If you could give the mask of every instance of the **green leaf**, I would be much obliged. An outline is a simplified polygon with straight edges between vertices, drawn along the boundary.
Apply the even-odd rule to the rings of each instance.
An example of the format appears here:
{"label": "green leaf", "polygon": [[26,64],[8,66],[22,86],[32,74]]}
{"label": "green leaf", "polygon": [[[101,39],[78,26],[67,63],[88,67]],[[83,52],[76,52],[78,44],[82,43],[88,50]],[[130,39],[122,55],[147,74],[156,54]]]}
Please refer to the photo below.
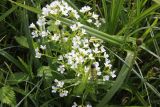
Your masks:
{"label": "green leaf", "polygon": [[43,77],[44,75],[45,79],[49,79],[47,78],[52,77],[52,72],[53,70],[48,66],[43,66],[39,68],[38,71],[37,76],[42,77]]}
{"label": "green leaf", "polygon": [[118,77],[117,77],[115,82],[111,88],[107,93],[103,99],[101,100],[97,106],[98,107],[105,107],[105,106],[111,99],[120,88],[122,85],[127,76],[127,75],[129,72],[129,70],[130,72],[134,63],[135,57],[135,53],[131,51],[127,51],[127,55],[125,59],[125,63],[121,69],[120,73],[118,75]]}
{"label": "green leaf", "polygon": [[4,19],[14,11],[17,7],[18,6],[14,6],[6,12],[1,15],[0,17],[0,21],[2,21]]}
{"label": "green leaf", "polygon": [[160,98],[160,92],[152,85],[147,82],[146,83],[146,84],[150,89],[151,90]]}
{"label": "green leaf", "polygon": [[145,107],[149,105],[148,104],[144,99],[140,92],[134,90],[133,92],[134,92],[136,96],[139,100]]}
{"label": "green leaf", "polygon": [[117,24],[120,13],[123,7],[124,0],[112,0],[111,9],[111,13],[110,18],[111,16],[109,24],[111,26],[107,28],[109,28],[109,33],[114,34],[115,31],[118,24]]}
{"label": "green leaf", "polygon": [[25,72],[25,70],[24,66],[20,63],[19,62],[18,60],[13,57],[13,56],[1,49],[0,50],[0,55],[4,56],[6,58],[13,63],[21,70]]}
{"label": "green leaf", "polygon": [[160,0],[152,0],[155,2],[160,5]]}
{"label": "green leaf", "polygon": [[26,9],[32,12],[39,14],[41,13],[41,10],[33,7],[29,6],[16,2],[15,2],[11,0],[9,0],[10,2],[16,5]]}
{"label": "green leaf", "polygon": [[28,41],[27,43],[27,38],[23,36],[18,37],[17,35],[15,38],[17,43],[18,43],[22,46],[26,48],[29,48]]}
{"label": "green leaf", "polygon": [[155,11],[155,10],[160,8],[160,6],[156,4],[152,6],[146,10],[142,13],[129,23],[121,29],[119,33],[117,34],[120,35],[125,32],[125,30],[132,26],[141,21],[147,16],[151,14],[151,12]]}
{"label": "green leaf", "polygon": [[1,102],[9,105],[14,106],[16,105],[16,100],[15,93],[11,87],[9,86],[5,86],[1,88],[0,91],[1,95],[0,93],[0,100]]}
{"label": "green leaf", "polygon": [[23,82],[27,79],[28,75],[25,73],[21,72],[18,72],[11,74],[8,80],[7,81],[8,83],[12,85],[17,84]]}

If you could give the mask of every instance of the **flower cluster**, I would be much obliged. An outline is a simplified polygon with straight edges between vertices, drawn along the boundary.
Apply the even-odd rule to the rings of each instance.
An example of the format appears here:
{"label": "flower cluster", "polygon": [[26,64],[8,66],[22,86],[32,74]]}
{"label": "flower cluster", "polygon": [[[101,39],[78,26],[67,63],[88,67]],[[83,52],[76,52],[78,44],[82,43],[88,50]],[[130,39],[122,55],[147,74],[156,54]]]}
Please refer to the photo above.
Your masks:
{"label": "flower cluster", "polygon": [[[106,81],[110,79],[110,77],[114,78],[116,77],[115,73],[116,72],[111,70],[112,66],[109,57],[105,48],[103,40],[93,37],[87,33],[79,19],[81,18],[77,11],[75,10],[71,7],[63,0],[55,0],[49,5],[45,5],[47,6],[42,8],[42,13],[35,24],[32,23],[29,27],[32,29],[32,33],[31,33],[33,38],[36,42],[35,52],[35,56],[36,58],[40,58],[44,55],[49,56],[47,50],[48,49],[55,52],[57,51],[53,49],[49,46],[52,45],[59,47],[58,54],[53,54],[50,58],[54,57],[58,57],[57,59],[57,63],[59,66],[57,67],[57,71],[61,74],[66,74],[67,76],[67,72],[71,72],[69,70],[75,71],[75,78],[80,78],[85,75],[88,75],[88,79],[92,79],[93,78],[93,74],[91,72],[93,68],[96,72],[94,74],[98,79],[102,79]],[[102,18],[99,18],[99,15],[94,12],[91,12],[92,8],[88,6],[85,6],[80,9],[80,13],[84,14],[84,18],[86,22],[95,27],[100,27]],[[56,78],[54,81],[55,83],[56,84],[52,86],[52,92],[55,93],[59,93],[60,97],[63,97],[68,95],[68,91],[63,89],[64,83],[63,81],[58,81]],[[66,25],[62,22],[60,21],[60,17],[68,18],[72,20],[77,21],[75,23],[70,25]],[[74,107],[78,106],[75,102]],[[92,106],[88,106],[86,107],[90,107]],[[60,51],[63,50],[62,52]]]}
{"label": "flower cluster", "polygon": [[51,14],[52,15],[56,16],[56,17],[60,15],[61,16],[69,17],[73,17],[77,19],[79,19],[80,15],[79,17],[78,12],[68,5],[64,0],[60,1],[59,0],[55,0],[55,1],[50,4],[51,5],[46,5],[46,7],[43,7],[42,10],[42,15],[47,16]]}
{"label": "flower cluster", "polygon": [[68,91],[63,89],[64,83],[63,81],[59,81],[56,79],[54,80],[55,84],[56,85],[52,86],[52,93],[55,93],[59,92],[59,96],[62,97],[63,97],[68,95]]}

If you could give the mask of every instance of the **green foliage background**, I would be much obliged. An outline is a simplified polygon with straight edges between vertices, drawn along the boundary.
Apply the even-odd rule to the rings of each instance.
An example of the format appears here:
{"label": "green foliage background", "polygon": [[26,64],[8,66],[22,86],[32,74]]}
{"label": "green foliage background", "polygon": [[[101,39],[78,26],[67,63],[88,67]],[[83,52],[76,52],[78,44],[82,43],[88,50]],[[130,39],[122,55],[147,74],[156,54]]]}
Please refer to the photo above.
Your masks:
{"label": "green foliage background", "polygon": [[[156,107],[160,106],[160,92],[159,94],[160,86],[160,32],[159,34],[160,27],[159,23],[160,13],[160,0],[88,0],[65,0],[76,10],[85,5],[89,5],[107,21],[100,30],[88,26],[84,26],[88,33],[102,39],[107,42],[106,46],[113,60],[113,67],[117,68],[118,71],[116,80],[112,83],[107,83],[101,88],[105,90],[110,84],[111,88],[103,95],[101,95],[98,101],[93,101],[93,105],[98,107],[119,106],[151,106]],[[36,21],[41,8],[47,4],[52,2],[52,0],[18,0],[14,1],[8,0],[1,0],[0,3],[0,94],[1,106],[21,106],[28,107],[32,106],[39,107],[60,107],[71,106],[73,100],[72,98],[64,99],[60,99],[51,94],[51,89],[52,78],[47,80],[43,74],[43,70],[47,70],[48,76],[53,69],[43,66],[42,61],[35,59],[34,51],[33,47],[34,43],[32,40],[30,33],[29,24]],[[74,23],[70,20],[62,18],[61,21],[70,25]]]}

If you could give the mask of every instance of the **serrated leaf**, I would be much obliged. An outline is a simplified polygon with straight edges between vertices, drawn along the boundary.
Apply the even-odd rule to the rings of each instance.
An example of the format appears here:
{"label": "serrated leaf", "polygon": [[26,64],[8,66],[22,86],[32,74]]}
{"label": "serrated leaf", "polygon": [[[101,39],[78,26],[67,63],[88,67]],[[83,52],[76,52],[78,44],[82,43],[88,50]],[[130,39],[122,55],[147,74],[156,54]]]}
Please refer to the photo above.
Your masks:
{"label": "serrated leaf", "polygon": [[15,93],[11,87],[9,86],[5,86],[1,88],[0,91],[1,95],[0,93],[0,100],[1,102],[12,106],[16,105],[16,100]]}
{"label": "serrated leaf", "polygon": [[52,69],[48,66],[43,66],[39,68],[38,71],[37,76],[42,77],[43,77],[44,75],[45,79],[47,79],[52,76]]}

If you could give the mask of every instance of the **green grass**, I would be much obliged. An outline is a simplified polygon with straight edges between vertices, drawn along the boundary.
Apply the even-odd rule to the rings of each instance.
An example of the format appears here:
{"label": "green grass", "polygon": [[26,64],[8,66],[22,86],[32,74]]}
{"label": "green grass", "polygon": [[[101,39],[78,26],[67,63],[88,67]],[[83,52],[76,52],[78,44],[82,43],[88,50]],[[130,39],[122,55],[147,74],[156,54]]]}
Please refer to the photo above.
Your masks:
{"label": "green grass", "polygon": [[[117,78],[109,83],[99,82],[100,87],[94,86],[94,90],[89,85],[87,91],[81,92],[83,94],[82,99],[91,99],[90,103],[95,107],[108,107],[113,106],[136,107],[145,106],[143,107],[160,106],[160,84],[160,51],[159,20],[160,4],[159,0],[103,0],[72,0],[74,1],[65,0],[72,7],[79,12],[79,7],[86,5],[92,6],[95,11],[101,14],[106,22],[101,29],[98,29],[85,23],[83,27],[86,31],[89,34],[105,41],[105,45],[109,52],[112,60],[113,68],[117,70]],[[41,8],[52,1],[50,0],[46,0],[42,1],[38,0],[17,0],[16,2],[11,0],[0,0],[0,63],[0,91],[3,95],[0,95],[1,106],[5,107],[8,105],[14,107],[31,107],[29,106],[38,107],[60,107],[71,106],[74,101],[73,95],[65,98],[61,98],[52,94],[51,91],[52,81],[57,77],[64,78],[58,74],[54,74],[51,78],[47,78],[44,74],[44,69],[49,73],[55,71],[54,66],[58,66],[53,62],[57,59],[49,60],[51,59],[41,60],[35,58],[34,46],[36,45],[31,36],[31,32],[28,26],[31,22],[35,22],[41,12]],[[58,19],[63,23],[69,25],[76,23],[74,20],[63,18]],[[70,81],[67,83],[73,83],[78,80],[71,80],[66,77],[65,81]],[[80,91],[82,91],[88,86],[84,85]],[[74,100],[81,102],[79,97]],[[96,97],[96,89],[98,90],[98,97]],[[82,18],[85,15],[80,14]],[[94,93],[95,95],[90,95],[90,93]],[[54,16],[49,18],[55,18]]]}

